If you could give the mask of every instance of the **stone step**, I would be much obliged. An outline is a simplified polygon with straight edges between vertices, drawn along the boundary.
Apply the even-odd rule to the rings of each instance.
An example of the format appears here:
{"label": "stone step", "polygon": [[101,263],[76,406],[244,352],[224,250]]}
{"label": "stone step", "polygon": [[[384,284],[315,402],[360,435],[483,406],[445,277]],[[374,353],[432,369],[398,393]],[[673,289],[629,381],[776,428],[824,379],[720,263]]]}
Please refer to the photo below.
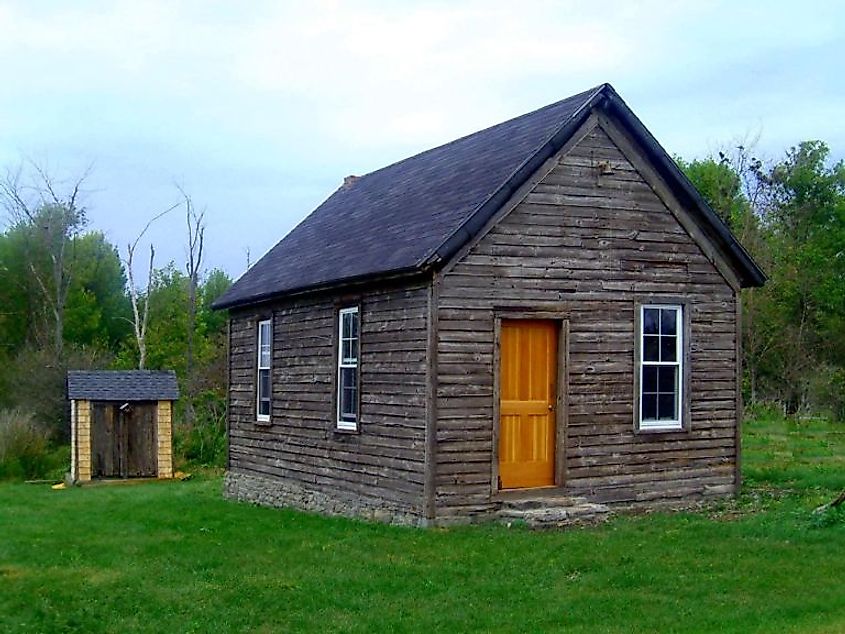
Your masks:
{"label": "stone step", "polygon": [[501,509],[522,510],[540,509],[551,507],[562,507],[575,506],[587,502],[586,498],[580,496],[564,495],[556,495],[552,496],[521,497],[509,498],[502,501]]}
{"label": "stone step", "polygon": [[607,505],[591,502],[582,497],[572,496],[556,496],[506,500],[502,504],[498,514],[499,521],[506,523],[523,523],[531,527],[540,528],[547,527],[551,528],[579,524],[597,523],[609,518],[611,511]]}

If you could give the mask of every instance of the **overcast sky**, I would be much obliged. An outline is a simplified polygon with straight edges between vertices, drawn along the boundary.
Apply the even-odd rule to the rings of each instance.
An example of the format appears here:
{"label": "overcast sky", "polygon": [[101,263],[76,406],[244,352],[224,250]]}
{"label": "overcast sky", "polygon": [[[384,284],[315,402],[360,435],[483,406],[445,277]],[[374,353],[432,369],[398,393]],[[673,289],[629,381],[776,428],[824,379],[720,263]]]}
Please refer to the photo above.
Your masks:
{"label": "overcast sky", "polygon": [[[247,248],[254,261],[341,184],[344,175],[366,173],[417,152],[537,108],[606,81],[611,83],[671,155],[702,157],[739,137],[760,134],[759,152],[772,156],[805,139],[825,139],[838,159],[845,153],[845,2],[643,2],[532,2],[527,0],[451,2],[143,2],[0,1],[0,168],[13,167],[27,155],[67,178],[94,164],[86,198],[91,224],[121,246],[134,237],[150,217],[179,199],[173,183],[180,183],[207,212],[207,264],[237,276],[245,269]],[[183,262],[183,216],[170,215],[158,222],[152,234],[162,264],[171,259]]]}

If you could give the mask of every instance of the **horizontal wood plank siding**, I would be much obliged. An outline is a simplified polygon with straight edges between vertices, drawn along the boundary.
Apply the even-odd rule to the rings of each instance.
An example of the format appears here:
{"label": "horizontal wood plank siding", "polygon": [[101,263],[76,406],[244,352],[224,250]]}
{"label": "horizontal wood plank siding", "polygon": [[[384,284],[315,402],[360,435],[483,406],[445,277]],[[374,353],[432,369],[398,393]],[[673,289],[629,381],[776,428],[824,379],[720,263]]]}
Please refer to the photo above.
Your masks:
{"label": "horizontal wood plank siding", "polygon": [[[359,304],[361,310],[360,373],[361,384],[359,433],[335,432],[336,313],[339,304],[337,297],[327,294],[277,302],[263,309],[235,311],[231,317],[230,352],[230,470],[235,473],[289,481],[307,490],[314,490],[343,499],[352,496],[371,500],[374,505],[382,501],[413,514],[422,514],[424,480],[428,290],[425,284],[408,287],[369,290],[356,295],[350,302]],[[256,340],[257,321],[273,316],[272,406],[270,423],[257,423],[255,413]]]}
{"label": "horizontal wood plank siding", "polygon": [[[620,502],[643,502],[733,491],[736,456],[736,318],[734,290],[601,126],[596,127],[553,167],[551,171],[443,277],[439,295],[436,498],[438,519],[486,513],[496,507],[491,495],[491,467],[493,459],[494,313],[497,306],[562,313],[569,319],[568,420],[565,451],[565,487],[574,493]],[[660,297],[685,297],[691,307],[691,416],[689,432],[644,434],[633,431],[635,312],[638,299]],[[599,160],[609,161],[614,173],[599,176]]]}

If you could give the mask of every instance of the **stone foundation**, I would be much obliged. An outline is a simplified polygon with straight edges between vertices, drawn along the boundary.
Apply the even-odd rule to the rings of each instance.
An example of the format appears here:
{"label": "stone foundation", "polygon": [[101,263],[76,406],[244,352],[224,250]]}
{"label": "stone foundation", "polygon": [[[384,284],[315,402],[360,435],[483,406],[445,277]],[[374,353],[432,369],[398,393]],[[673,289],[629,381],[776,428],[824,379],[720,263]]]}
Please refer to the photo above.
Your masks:
{"label": "stone foundation", "polygon": [[378,500],[353,494],[348,492],[330,494],[325,492],[306,489],[299,484],[285,480],[235,473],[227,471],[224,481],[224,496],[230,499],[266,506],[291,508],[306,511],[400,525],[422,526],[426,524],[423,517],[407,508],[403,508],[384,500]]}

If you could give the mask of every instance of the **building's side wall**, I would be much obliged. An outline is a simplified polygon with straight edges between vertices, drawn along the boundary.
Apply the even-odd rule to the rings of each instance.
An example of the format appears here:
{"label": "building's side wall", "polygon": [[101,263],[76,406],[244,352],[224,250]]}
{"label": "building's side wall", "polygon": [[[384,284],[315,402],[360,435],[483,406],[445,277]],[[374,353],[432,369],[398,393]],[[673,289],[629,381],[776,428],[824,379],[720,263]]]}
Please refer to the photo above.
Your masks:
{"label": "building's side wall", "polygon": [[87,400],[76,400],[75,405],[75,437],[76,447],[71,448],[75,455],[76,472],[74,474],[75,481],[84,482],[90,481],[92,476],[92,455],[91,432],[91,402]]}
{"label": "building's side wall", "polygon": [[159,478],[173,478],[172,443],[172,401],[162,400],[157,402],[156,421],[157,455],[157,474]]}
{"label": "building's side wall", "polygon": [[[338,297],[326,294],[284,301],[263,307],[232,312],[230,325],[229,414],[229,471],[226,487],[228,495],[236,498],[339,514],[366,516],[397,522],[419,522],[423,512],[426,404],[426,362],[428,287],[425,283],[409,286],[370,290],[349,297],[349,303],[360,305],[360,420],[358,433],[335,432],[336,340]],[[272,411],[270,423],[256,422],[257,321],[273,318]]]}
{"label": "building's side wall", "polygon": [[[736,439],[736,319],[734,290],[603,129],[597,127],[560,160],[529,194],[443,277],[438,291],[437,516],[439,520],[485,514],[494,508],[492,476],[494,453],[494,321],[497,306],[564,313],[569,320],[568,417],[565,444],[565,486],[571,492],[623,503],[641,503],[729,493],[735,486]],[[691,427],[689,431],[642,435],[634,432],[634,302],[649,296],[682,297],[690,302],[691,334]],[[598,176],[597,162],[609,160],[614,174]]]}

